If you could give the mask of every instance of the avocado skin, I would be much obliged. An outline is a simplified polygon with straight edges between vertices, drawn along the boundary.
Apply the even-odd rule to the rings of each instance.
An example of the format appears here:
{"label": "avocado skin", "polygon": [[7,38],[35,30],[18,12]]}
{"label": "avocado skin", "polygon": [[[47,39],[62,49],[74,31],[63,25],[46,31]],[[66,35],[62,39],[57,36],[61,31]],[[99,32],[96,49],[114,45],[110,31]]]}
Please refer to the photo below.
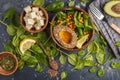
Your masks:
{"label": "avocado skin", "polygon": [[120,14],[118,14],[111,10],[113,9],[111,9],[115,4],[120,3],[120,0],[118,1],[110,1],[105,4],[103,10],[104,8],[105,13],[113,17],[120,18]]}

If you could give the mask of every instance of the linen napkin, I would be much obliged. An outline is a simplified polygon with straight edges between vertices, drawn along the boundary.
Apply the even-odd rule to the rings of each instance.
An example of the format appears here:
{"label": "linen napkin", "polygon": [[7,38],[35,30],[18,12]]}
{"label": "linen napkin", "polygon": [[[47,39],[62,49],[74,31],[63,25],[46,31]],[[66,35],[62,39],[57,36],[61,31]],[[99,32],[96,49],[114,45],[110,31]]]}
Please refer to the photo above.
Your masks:
{"label": "linen napkin", "polygon": [[107,41],[113,52],[116,57],[116,58],[120,58],[120,47],[115,46],[115,42],[120,41],[120,34],[119,34],[115,31],[108,25],[109,23],[108,22],[113,23],[119,27],[120,29],[120,18],[115,18],[110,16],[106,14],[105,13],[103,10],[104,4],[110,0],[96,0],[94,1],[88,6],[93,5],[99,9],[104,15],[107,20],[109,20],[107,22],[103,21],[98,20],[91,12],[90,7],[88,7],[88,13],[90,14],[93,21],[96,25],[100,31],[103,36],[104,36]]}

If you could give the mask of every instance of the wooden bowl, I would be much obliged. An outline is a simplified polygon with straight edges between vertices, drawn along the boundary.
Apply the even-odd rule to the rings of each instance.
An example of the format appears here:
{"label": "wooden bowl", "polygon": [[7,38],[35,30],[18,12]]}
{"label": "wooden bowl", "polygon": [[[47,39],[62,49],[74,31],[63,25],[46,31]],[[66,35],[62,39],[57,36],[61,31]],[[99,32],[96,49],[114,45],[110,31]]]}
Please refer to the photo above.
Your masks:
{"label": "wooden bowl", "polygon": [[[53,30],[53,29],[54,28],[51,24],[50,29],[51,36],[54,42],[61,48],[68,51],[78,51],[87,47],[91,41],[94,34],[94,30],[92,29],[91,32],[90,31],[89,37],[87,41],[88,42],[85,42],[83,46],[80,48],[74,47],[76,48],[68,48],[64,47],[56,40],[54,35]],[[60,11],[64,11],[68,9],[69,8],[75,9],[76,10],[81,11],[88,15],[90,17],[88,13],[82,9],[74,7],[66,7],[68,8],[64,8]],[[56,13],[52,19],[51,23],[54,22],[57,14]],[[93,28],[93,22],[91,18],[90,19],[92,23],[92,27]]]}
{"label": "wooden bowl", "polygon": [[9,52],[1,52],[0,55],[0,60],[5,56],[9,56],[13,58],[15,62],[15,67],[11,70],[10,71],[4,70],[1,66],[0,69],[0,74],[3,75],[7,75],[5,76],[13,74],[17,69],[18,67],[18,61],[15,55]]}
{"label": "wooden bowl", "polygon": [[45,19],[45,23],[44,26],[41,26],[43,27],[38,30],[34,29],[30,29],[30,30],[26,28],[26,25],[24,19],[23,19],[26,13],[24,10],[22,12],[20,18],[20,22],[23,28],[27,31],[31,33],[35,33],[40,32],[45,29],[48,23],[48,14],[46,10],[42,7],[37,5],[30,5],[31,9],[33,7],[38,7],[40,11],[41,9],[44,14]]}

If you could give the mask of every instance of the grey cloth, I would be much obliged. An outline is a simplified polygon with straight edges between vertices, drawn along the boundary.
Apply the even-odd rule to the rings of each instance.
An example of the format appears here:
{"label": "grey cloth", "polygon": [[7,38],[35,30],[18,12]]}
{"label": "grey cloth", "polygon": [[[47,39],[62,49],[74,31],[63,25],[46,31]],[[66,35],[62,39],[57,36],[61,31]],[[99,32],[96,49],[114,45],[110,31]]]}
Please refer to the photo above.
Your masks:
{"label": "grey cloth", "polygon": [[91,12],[90,8],[88,8],[88,13],[90,14],[93,21],[96,25],[100,31],[103,36],[104,36],[107,41],[113,52],[116,57],[116,58],[120,58],[120,47],[115,46],[115,42],[118,41],[120,41],[120,34],[119,34],[111,28],[108,24],[113,23],[119,27],[120,27],[120,18],[115,18],[110,16],[104,13],[106,12],[103,11],[103,7],[105,3],[109,1],[110,0],[96,0],[90,4],[93,5],[97,7],[101,12],[102,10],[102,12],[107,20],[108,21],[101,21],[96,18]]}

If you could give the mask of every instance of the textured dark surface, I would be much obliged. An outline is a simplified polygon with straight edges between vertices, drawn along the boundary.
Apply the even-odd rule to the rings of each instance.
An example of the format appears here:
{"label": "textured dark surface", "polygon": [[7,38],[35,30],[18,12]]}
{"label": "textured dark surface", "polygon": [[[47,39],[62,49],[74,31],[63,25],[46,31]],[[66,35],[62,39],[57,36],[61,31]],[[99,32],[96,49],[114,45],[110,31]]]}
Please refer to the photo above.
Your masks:
{"label": "textured dark surface", "polygon": [[[115,70],[111,69],[108,67],[110,62],[108,62],[103,66],[100,67],[104,67],[106,71],[105,75],[104,76],[100,78],[96,76],[96,73],[90,73],[88,72],[88,68],[82,69],[84,70],[75,71],[71,71],[72,67],[73,66],[71,66],[67,63],[64,65],[58,66],[60,67],[59,72],[63,71],[67,71],[68,75],[66,79],[64,80],[120,80],[120,70],[118,69]],[[24,69],[20,71],[18,71],[12,75],[10,76],[4,76],[0,75],[0,80],[59,80],[59,76],[60,74],[56,77],[54,79],[50,79],[46,72],[47,68],[44,68],[44,71],[41,73],[36,72],[34,68],[32,68],[24,67]],[[6,9],[7,9],[12,6],[13,6],[17,9],[18,13],[20,13],[23,7],[27,6],[27,5],[31,4],[32,0],[0,0],[0,20],[1,18],[1,17]],[[0,24],[0,52],[3,51],[3,46],[2,44],[6,42],[9,38],[9,36],[7,35],[5,26],[4,26]],[[86,4],[85,6],[85,4],[80,4],[79,0],[76,0],[76,6],[82,5],[80,6],[85,9]],[[46,5],[52,1],[54,0],[46,0],[45,6]],[[55,13],[49,13],[49,17],[52,18],[52,15]],[[68,0],[63,0],[66,2],[68,2]],[[108,36],[107,40],[109,38]],[[100,0],[98,0],[100,1],[102,1]],[[103,1],[105,0],[102,0]]]}

